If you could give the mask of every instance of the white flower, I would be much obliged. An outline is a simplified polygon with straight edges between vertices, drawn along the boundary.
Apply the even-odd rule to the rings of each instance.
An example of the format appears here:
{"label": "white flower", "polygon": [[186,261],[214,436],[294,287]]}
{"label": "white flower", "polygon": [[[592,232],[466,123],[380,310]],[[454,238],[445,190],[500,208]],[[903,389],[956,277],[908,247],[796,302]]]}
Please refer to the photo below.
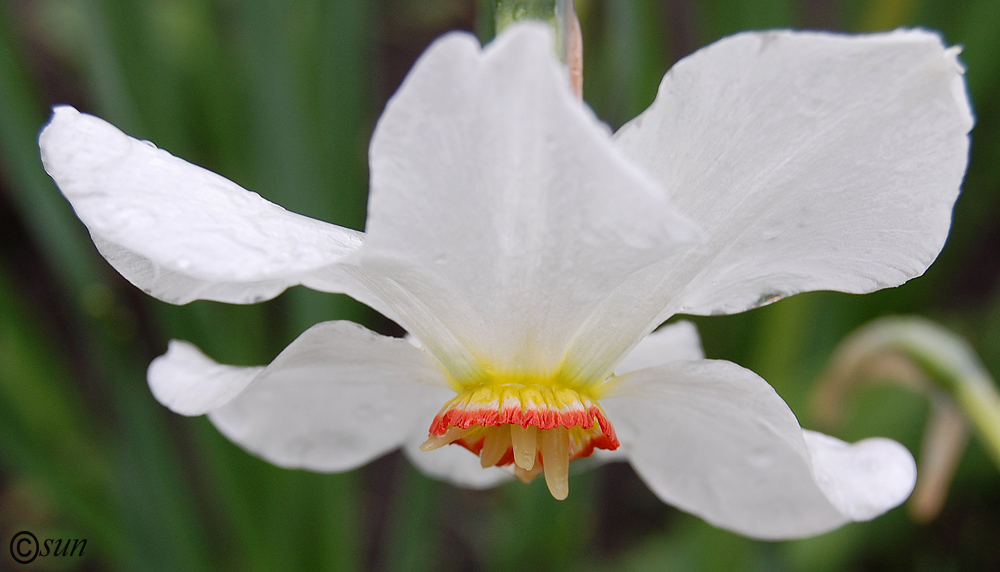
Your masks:
{"label": "white flower", "polygon": [[158,400],[181,415],[207,415],[228,438],[277,465],[324,471],[347,471],[401,445],[422,470],[466,486],[490,486],[508,476],[498,462],[527,480],[544,470],[550,490],[560,499],[568,493],[568,462],[597,446],[627,459],[659,498],[720,526],[762,539],[805,536],[880,514],[906,499],[916,474],[911,455],[896,442],[873,438],[854,445],[800,428],[793,414],[765,380],[726,361],[704,360],[694,327],[683,323],[652,331],[673,314],[734,313],[805,290],[827,289],[861,293],[899,284],[923,272],[942,248],[965,168],[972,120],[956,49],[945,49],[937,35],[918,30],[855,37],[795,32],[745,33],[722,40],[681,61],[665,76],[653,105],[614,136],[571,94],[544,27],[518,24],[483,50],[469,34],[449,34],[429,47],[385,109],[372,138],[369,216],[364,234],[287,212],[233,183],[125,135],[100,119],[60,106],[39,138],[44,165],[90,230],[100,252],[131,282],[159,299],[182,304],[198,298],[246,304],[271,298],[293,284],[352,295],[405,326],[415,343],[384,337],[349,322],[321,323],[306,331],[266,368],[217,365],[188,343],[176,341],[149,368],[149,385]]}

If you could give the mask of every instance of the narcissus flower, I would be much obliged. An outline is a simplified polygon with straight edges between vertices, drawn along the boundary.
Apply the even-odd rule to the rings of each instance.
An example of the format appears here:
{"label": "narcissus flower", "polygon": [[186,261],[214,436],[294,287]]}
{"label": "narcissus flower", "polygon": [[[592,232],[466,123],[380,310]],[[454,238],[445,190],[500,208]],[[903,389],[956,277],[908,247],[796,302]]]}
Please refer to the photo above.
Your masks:
{"label": "narcissus flower", "polygon": [[653,331],[674,314],[736,313],[801,291],[824,289],[861,293],[899,284],[925,271],[943,246],[966,163],[972,120],[957,54],[932,33],[914,30],[856,37],[794,32],[745,33],[722,40],[682,60],[667,74],[651,107],[614,135],[575,98],[544,26],[515,25],[484,49],[468,34],[449,34],[429,47],[385,109],[370,143],[370,210],[365,234],[290,213],[235,184],[68,107],[58,107],[39,139],[45,167],[75,208],[104,257],[131,282],[161,300],[181,304],[197,299],[249,304],[273,297],[293,285],[349,294],[395,320],[410,333],[410,340],[383,337],[350,322],[323,322],[305,332],[265,368],[218,365],[188,343],[177,341],[149,367],[149,384],[158,401],[182,415],[207,415],[222,433],[248,450],[280,466],[326,471],[346,471],[400,446],[420,469],[458,484],[486,487],[513,474],[527,481],[542,473],[554,497],[567,496],[569,461],[597,451],[627,459],[659,498],[720,526],[762,539],[805,536],[880,514],[906,499],[916,474],[911,455],[896,442],[875,438],[852,445],[802,428],[780,397],[756,374],[729,362],[704,359],[694,327],[683,322]]}

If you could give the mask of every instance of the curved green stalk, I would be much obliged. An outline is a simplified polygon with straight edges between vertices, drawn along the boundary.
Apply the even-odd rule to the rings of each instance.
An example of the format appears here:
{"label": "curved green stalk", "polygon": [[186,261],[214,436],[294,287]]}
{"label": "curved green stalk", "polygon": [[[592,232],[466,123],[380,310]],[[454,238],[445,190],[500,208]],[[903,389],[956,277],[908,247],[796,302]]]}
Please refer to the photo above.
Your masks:
{"label": "curved green stalk", "polygon": [[992,377],[982,364],[973,348],[966,340],[937,324],[918,317],[894,317],[877,320],[857,331],[843,342],[832,360],[823,385],[832,388],[844,388],[854,379],[874,368],[884,372],[887,361],[893,361],[895,376],[929,393],[935,390],[942,391],[950,397],[966,416],[982,438],[995,463],[1000,467],[1000,394]]}

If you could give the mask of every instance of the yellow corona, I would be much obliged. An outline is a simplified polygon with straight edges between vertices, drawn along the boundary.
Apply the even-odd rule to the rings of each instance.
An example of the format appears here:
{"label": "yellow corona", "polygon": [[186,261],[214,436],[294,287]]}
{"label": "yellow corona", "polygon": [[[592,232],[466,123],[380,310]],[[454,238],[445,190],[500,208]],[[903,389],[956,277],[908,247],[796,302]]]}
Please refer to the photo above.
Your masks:
{"label": "yellow corona", "polygon": [[433,420],[429,430],[430,437],[420,448],[427,451],[449,444],[457,444],[480,456],[482,468],[513,465],[513,474],[526,483],[544,472],[547,486],[554,497],[561,500],[568,496],[568,465],[571,460],[591,455],[595,449],[615,450],[620,444],[613,427],[596,399],[584,388],[576,388],[549,381],[531,382],[501,378],[464,386],[457,396],[445,404]]}

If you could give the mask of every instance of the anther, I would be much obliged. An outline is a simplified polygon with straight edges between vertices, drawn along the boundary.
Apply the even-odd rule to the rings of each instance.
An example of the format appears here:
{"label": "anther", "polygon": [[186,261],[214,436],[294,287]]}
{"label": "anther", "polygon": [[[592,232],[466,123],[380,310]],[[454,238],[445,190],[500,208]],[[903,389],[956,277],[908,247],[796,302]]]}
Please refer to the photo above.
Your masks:
{"label": "anther", "polygon": [[546,484],[553,497],[558,500],[563,500],[568,497],[569,487],[568,475],[569,459],[569,430],[564,427],[558,427],[550,430],[542,431],[541,439],[542,459]]}
{"label": "anther", "polygon": [[516,464],[514,467],[514,475],[525,484],[529,483],[540,474],[541,474],[543,470],[541,464],[537,463],[531,470],[526,470]]}
{"label": "anther", "polygon": [[443,435],[431,435],[419,448],[423,451],[431,451],[451,443],[463,437],[472,430],[469,428],[463,429],[458,427],[450,427]]}
{"label": "anther", "polygon": [[511,441],[513,450],[514,463],[526,471],[531,471],[535,464],[537,449],[537,427],[529,424],[526,428],[516,424],[510,424]]}
{"label": "anther", "polygon": [[498,426],[492,426],[487,428],[481,453],[481,467],[486,468],[495,466],[512,446],[510,429],[507,424]]}

